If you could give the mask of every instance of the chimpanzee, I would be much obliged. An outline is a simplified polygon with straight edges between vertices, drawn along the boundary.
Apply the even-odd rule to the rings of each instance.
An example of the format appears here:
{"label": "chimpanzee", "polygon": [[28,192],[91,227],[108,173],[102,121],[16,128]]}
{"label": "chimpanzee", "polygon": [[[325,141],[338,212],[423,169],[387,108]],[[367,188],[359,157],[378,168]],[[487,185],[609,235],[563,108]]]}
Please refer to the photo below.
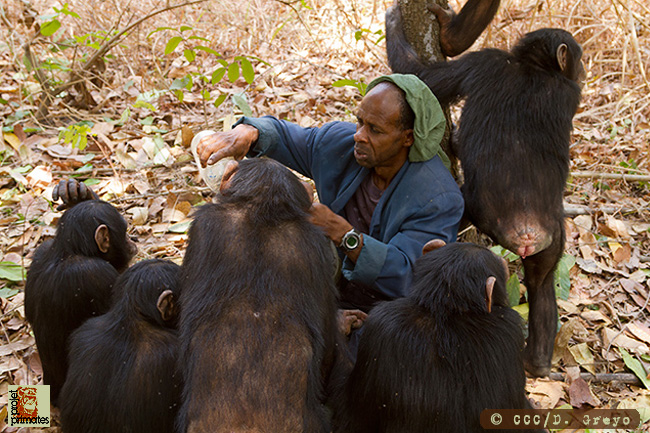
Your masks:
{"label": "chimpanzee", "polygon": [[480,413],[485,409],[532,409],[525,395],[525,377],[522,361],[524,339],[521,318],[509,306],[505,287],[507,272],[502,260],[485,248],[470,243],[453,243],[425,254],[416,261],[412,289],[407,297],[383,303],[373,309],[365,323],[359,346],[357,361],[347,383],[335,421],[335,432],[362,433],[481,432]]}
{"label": "chimpanzee", "polygon": [[336,348],[337,324],[333,253],[323,233],[307,219],[312,200],[298,178],[277,161],[262,158],[229,163],[215,203],[207,204],[198,210],[189,231],[189,240],[182,267],[182,278],[180,332],[185,380],[183,400],[178,423],[180,432],[237,432],[250,431],[283,433],[294,432],[329,432],[330,424],[324,401],[324,386],[333,365]]}
{"label": "chimpanzee", "polygon": [[395,72],[415,73],[427,83],[442,104],[465,98],[454,147],[464,172],[464,193],[466,218],[497,242],[522,257],[530,307],[529,332],[524,359],[527,371],[540,377],[549,373],[557,322],[553,271],[563,252],[565,236],[562,197],[569,169],[569,145],[573,117],[579,105],[584,71],[581,60],[582,49],[569,33],[560,29],[542,29],[526,34],[509,53],[501,50],[487,49],[469,53],[456,60],[425,65],[420,63],[403,36],[399,8],[393,8],[386,14],[387,49],[390,65]]}
{"label": "chimpanzee", "polygon": [[459,13],[455,14],[453,10],[449,9],[444,9],[434,1],[430,1],[428,9],[435,14],[441,27],[440,36],[440,42],[441,50],[444,55],[452,57],[460,54],[470,47],[491,21],[495,14],[500,4],[500,0],[468,0]]}
{"label": "chimpanzee", "polygon": [[181,374],[176,371],[179,346],[176,328],[178,312],[179,280],[180,266],[160,258],[138,262],[118,277],[113,292],[113,305],[106,314],[88,320],[70,336],[69,365],[67,378],[60,394],[61,423],[65,433],[117,433],[121,432],[156,433],[172,433],[182,390]]}
{"label": "chimpanzee", "polygon": [[135,252],[135,246],[127,235],[127,223],[113,206],[101,200],[89,200],[75,205],[64,213],[59,221],[55,237],[37,248],[27,275],[25,290],[25,311],[27,320],[31,323],[43,367],[44,383],[50,385],[52,403],[57,405],[57,397],[66,377],[67,365],[67,342],[69,335],[87,319],[104,313],[109,310],[113,284],[119,273],[126,268]]}

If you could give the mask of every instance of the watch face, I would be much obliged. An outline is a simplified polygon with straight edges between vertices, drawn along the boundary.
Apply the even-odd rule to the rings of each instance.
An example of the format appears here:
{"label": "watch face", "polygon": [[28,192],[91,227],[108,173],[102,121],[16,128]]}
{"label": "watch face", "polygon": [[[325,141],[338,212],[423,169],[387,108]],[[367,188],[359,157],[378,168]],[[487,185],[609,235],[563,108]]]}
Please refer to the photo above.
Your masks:
{"label": "watch face", "polygon": [[343,242],[345,249],[349,250],[353,250],[357,248],[360,242],[360,239],[358,234],[353,232],[345,235]]}

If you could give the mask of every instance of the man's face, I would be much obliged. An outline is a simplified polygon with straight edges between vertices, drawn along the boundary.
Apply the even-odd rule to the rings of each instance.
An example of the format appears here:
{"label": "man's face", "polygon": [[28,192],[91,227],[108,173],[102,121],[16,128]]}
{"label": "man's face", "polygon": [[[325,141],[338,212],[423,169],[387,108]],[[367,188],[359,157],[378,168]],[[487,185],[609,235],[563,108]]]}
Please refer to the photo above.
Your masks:
{"label": "man's face", "polygon": [[413,142],[413,130],[403,130],[400,121],[400,100],[401,96],[398,89],[389,83],[380,83],[369,92],[360,103],[357,114],[357,128],[354,138],[355,142],[354,155],[358,164],[367,168],[392,168],[396,173],[407,159],[409,148]]}

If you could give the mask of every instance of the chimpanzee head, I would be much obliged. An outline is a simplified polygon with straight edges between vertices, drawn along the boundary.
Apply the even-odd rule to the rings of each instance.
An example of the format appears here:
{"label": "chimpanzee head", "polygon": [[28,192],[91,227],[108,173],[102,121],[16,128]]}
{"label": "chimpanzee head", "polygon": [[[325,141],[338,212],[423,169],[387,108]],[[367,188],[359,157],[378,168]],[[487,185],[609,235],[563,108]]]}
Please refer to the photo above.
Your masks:
{"label": "chimpanzee head", "polygon": [[162,327],[176,327],[178,315],[178,299],[180,294],[179,283],[179,276],[180,266],[170,261],[159,259],[152,259],[138,262],[125,271],[117,280],[114,287],[113,303],[119,310],[121,316],[143,319]]}
{"label": "chimpanzee head", "polygon": [[80,203],[66,211],[58,222],[57,231],[54,243],[59,252],[65,256],[78,255],[101,258],[109,262],[120,272],[126,269],[137,248],[127,235],[127,224],[125,220],[113,206],[106,202],[98,200],[89,200]]}
{"label": "chimpanzee head", "polygon": [[509,307],[505,285],[507,277],[507,270],[503,260],[484,247],[469,243],[453,243],[436,249],[424,255],[416,261],[414,279],[411,296],[420,305],[439,315],[445,316],[468,312],[479,313],[490,313],[493,306]]}
{"label": "chimpanzee head", "polygon": [[524,61],[542,68],[548,71],[555,71],[559,72],[567,78],[580,84],[585,77],[585,71],[582,62],[582,48],[575,40],[570,33],[562,29],[550,28],[545,28],[528,33],[518,41],[517,45],[512,49],[512,53],[518,58]]}
{"label": "chimpanzee head", "polygon": [[222,179],[221,194],[218,198],[219,203],[228,204],[247,209],[253,210],[251,215],[262,224],[272,226],[297,217],[305,216],[312,204],[312,200],[305,187],[293,173],[280,163],[268,158],[254,158],[230,162],[226,168]]}

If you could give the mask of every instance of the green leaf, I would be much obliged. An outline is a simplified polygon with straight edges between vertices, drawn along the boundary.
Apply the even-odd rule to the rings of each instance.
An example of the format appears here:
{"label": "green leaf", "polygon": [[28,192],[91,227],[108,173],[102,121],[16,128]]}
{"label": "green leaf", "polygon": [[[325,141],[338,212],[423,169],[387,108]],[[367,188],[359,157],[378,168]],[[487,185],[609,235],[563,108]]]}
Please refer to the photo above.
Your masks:
{"label": "green leaf", "polygon": [[168,232],[175,233],[186,233],[188,230],[191,223],[191,221],[185,221],[170,226],[168,229]]}
{"label": "green leaf", "polygon": [[201,92],[201,94],[204,100],[209,101],[211,98],[211,94],[209,90],[207,89],[203,89]]}
{"label": "green leaf", "polygon": [[243,93],[241,94],[237,94],[233,95],[233,103],[243,112],[244,116],[250,117],[254,116],[251,109]]}
{"label": "green leaf", "polygon": [[627,368],[629,368],[642,382],[647,389],[650,389],[650,380],[649,380],[641,362],[636,359],[629,354],[625,349],[619,348],[624,362]]}
{"label": "green leaf", "polygon": [[175,30],[174,28],[170,27],[159,27],[149,33],[146,37],[147,38],[149,38],[151,35],[160,31],[167,30]]}
{"label": "green leaf", "polygon": [[225,94],[221,94],[219,97],[218,96],[214,102],[214,106],[218,108],[226,99],[228,95],[224,93]]}
{"label": "green leaf", "polygon": [[16,264],[12,262],[5,261],[0,263],[0,279],[2,279],[14,282],[20,282],[24,280],[24,268],[20,265]]}
{"label": "green leaf", "polygon": [[206,42],[210,42],[210,40],[204,37],[197,36],[193,35],[188,38],[188,40],[200,40]]}
{"label": "green leaf", "polygon": [[123,126],[129,118],[131,113],[129,108],[127,107],[122,113],[120,119],[113,123],[117,126]]}
{"label": "green leaf", "polygon": [[570,278],[570,271],[576,263],[575,257],[565,253],[558,263],[554,275],[556,297],[567,300],[570,294],[570,289],[571,285]]}
{"label": "green leaf", "polygon": [[519,305],[511,307],[522,317],[523,321],[528,321],[529,311],[529,305],[528,303],[524,303]]}
{"label": "green leaf", "polygon": [[184,55],[188,62],[191,63],[195,60],[196,56],[196,54],[193,49],[185,49],[184,51]]}
{"label": "green leaf", "polygon": [[45,23],[41,26],[40,31],[42,35],[47,37],[52,35],[61,27],[61,23],[56,19],[53,19],[53,20]]}
{"label": "green leaf", "polygon": [[243,57],[240,60],[241,67],[241,71],[242,75],[247,83],[250,84],[253,82],[255,75],[253,67],[250,61]]}
{"label": "green leaf", "polygon": [[140,120],[140,123],[143,125],[150,126],[152,125],[154,120],[153,116],[148,116]]}
{"label": "green leaf", "polygon": [[228,74],[228,79],[231,83],[235,83],[238,79],[240,75],[239,66],[237,62],[232,62],[228,67],[227,76]]}
{"label": "green leaf", "polygon": [[520,299],[521,295],[520,290],[520,283],[518,275],[516,274],[511,275],[507,282],[506,287],[507,292],[510,306],[515,306],[519,304]]}
{"label": "green leaf", "polygon": [[174,90],[172,91],[179,101],[180,102],[182,103],[184,100],[184,93],[181,91],[183,90]]}
{"label": "green leaf", "polygon": [[357,82],[355,80],[347,79],[339,79],[341,80],[337,80],[332,83],[333,87],[337,87],[352,86],[356,87]]}
{"label": "green leaf", "polygon": [[183,39],[183,38],[179,36],[175,36],[170,39],[167,44],[165,48],[164,54],[167,55],[173,52],[178,46]]}
{"label": "green leaf", "polygon": [[185,76],[185,77],[179,79],[179,78],[174,79],[170,87],[170,90],[175,90],[184,89],[189,81],[189,76]]}
{"label": "green leaf", "polygon": [[193,27],[185,25],[184,25],[182,26],[181,26],[179,30],[181,31],[179,32],[189,31],[187,30],[192,30],[193,28]]}
{"label": "green leaf", "polygon": [[14,296],[20,292],[18,289],[14,289],[5,287],[5,288],[0,289],[0,298],[4,298],[6,299],[10,298]]}
{"label": "green leaf", "polygon": [[226,72],[226,68],[221,67],[217,69],[212,73],[211,82],[214,85],[218,83],[222,79]]}
{"label": "green leaf", "polygon": [[134,103],[133,107],[136,108],[146,108],[150,110],[151,111],[156,111],[156,110],[155,106],[148,102],[142,100],[138,100]]}

